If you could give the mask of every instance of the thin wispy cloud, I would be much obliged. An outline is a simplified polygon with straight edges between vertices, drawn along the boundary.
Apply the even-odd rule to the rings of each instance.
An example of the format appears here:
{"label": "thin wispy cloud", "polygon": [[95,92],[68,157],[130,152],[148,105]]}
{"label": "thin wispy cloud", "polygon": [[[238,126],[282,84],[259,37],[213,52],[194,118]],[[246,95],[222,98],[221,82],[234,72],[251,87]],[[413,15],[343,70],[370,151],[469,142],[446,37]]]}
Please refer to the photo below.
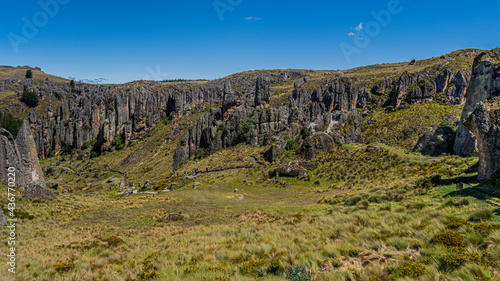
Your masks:
{"label": "thin wispy cloud", "polygon": [[350,32],[346,34],[351,37],[351,36],[355,36],[356,34],[352,32]]}
{"label": "thin wispy cloud", "polygon": [[249,17],[248,17],[244,20],[249,21],[253,20],[257,21],[261,20],[261,18]]}
{"label": "thin wispy cloud", "polygon": [[363,37],[359,37],[357,38],[356,39],[361,41],[365,39]]}
{"label": "thin wispy cloud", "polygon": [[364,22],[362,22],[354,29],[357,30],[359,31],[364,29]]}

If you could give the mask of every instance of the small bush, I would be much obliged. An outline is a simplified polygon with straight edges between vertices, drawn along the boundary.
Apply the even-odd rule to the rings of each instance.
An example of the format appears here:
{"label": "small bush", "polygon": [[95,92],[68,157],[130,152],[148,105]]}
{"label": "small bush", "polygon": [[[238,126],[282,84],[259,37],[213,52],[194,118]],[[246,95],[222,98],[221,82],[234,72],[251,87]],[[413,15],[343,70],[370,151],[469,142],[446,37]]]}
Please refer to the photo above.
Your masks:
{"label": "small bush", "polygon": [[465,219],[454,217],[448,217],[446,222],[445,223],[445,227],[449,229],[457,229],[464,225],[468,225],[468,223]]}
{"label": "small bush", "polygon": [[499,229],[500,229],[500,224],[489,224],[481,223],[479,224],[473,226],[473,227],[476,231],[482,235],[488,235],[493,231]]}
{"label": "small bush", "polygon": [[311,280],[311,276],[308,274],[307,273],[305,268],[300,266],[293,266],[289,268],[285,271],[285,273],[286,279],[292,281],[309,281]]}
{"label": "small bush", "polygon": [[358,206],[359,208],[364,210],[368,209],[369,205],[369,202],[366,200],[364,200],[360,202]]}
{"label": "small bush", "polygon": [[467,198],[463,198],[458,201],[457,202],[455,205],[458,207],[465,206],[469,205],[469,200]]}
{"label": "small bush", "polygon": [[493,216],[493,214],[491,210],[485,209],[481,209],[483,210],[479,210],[471,214],[468,219],[473,222],[485,221],[490,220]]}
{"label": "small bush", "polygon": [[286,145],[285,150],[294,152],[298,152],[300,150],[300,146],[295,140],[291,139],[289,140],[288,140]]}
{"label": "small bush", "polygon": [[107,237],[109,238],[102,239],[102,241],[107,242],[109,247],[117,246],[119,244],[124,242],[124,240],[119,237],[112,235],[114,236]]}
{"label": "small bush", "polygon": [[21,101],[30,107],[37,107],[40,101],[38,95],[33,91],[28,91],[26,87],[26,85],[23,91]]}
{"label": "small bush", "polygon": [[459,233],[455,231],[449,230],[436,234],[431,240],[431,243],[436,244],[440,244],[449,247],[461,247],[464,245],[464,241],[463,236]]}
{"label": "small bush", "polygon": [[471,252],[463,248],[454,247],[456,248],[451,248],[444,251],[440,253],[439,259],[440,263],[440,270],[453,270],[458,268],[464,264],[468,262],[475,263],[480,263],[481,261],[480,255],[476,252]]}
{"label": "small bush", "polygon": [[73,270],[75,267],[74,261],[68,261],[70,262],[56,264],[54,267],[54,271],[58,273],[64,273]]}
{"label": "small bush", "polygon": [[352,206],[358,204],[362,199],[362,197],[358,195],[354,196],[345,198],[345,205],[350,206]]}
{"label": "small bush", "polygon": [[410,260],[406,260],[403,264],[389,271],[393,271],[390,275],[392,279],[396,279],[398,277],[418,277],[422,275],[426,272],[426,270],[425,266],[418,262],[415,262]]}

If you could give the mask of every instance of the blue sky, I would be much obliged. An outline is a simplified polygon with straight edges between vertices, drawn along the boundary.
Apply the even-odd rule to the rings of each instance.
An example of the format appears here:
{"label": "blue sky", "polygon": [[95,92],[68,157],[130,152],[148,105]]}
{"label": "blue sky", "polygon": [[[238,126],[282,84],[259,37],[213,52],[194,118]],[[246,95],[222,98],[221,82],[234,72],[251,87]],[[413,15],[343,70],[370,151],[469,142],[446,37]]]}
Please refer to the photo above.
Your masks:
{"label": "blue sky", "polygon": [[[27,0],[23,1],[4,1],[0,14],[0,65],[27,65],[41,67],[45,72],[59,76],[86,79],[106,78],[109,82],[118,83],[142,79],[206,78],[212,79],[247,70],[286,68],[315,69],[344,69],[377,63],[405,61],[441,55],[461,48],[494,48],[500,46],[500,18],[497,13],[500,9],[500,2],[492,0],[470,1],[387,0],[381,1],[296,1],[230,0],[138,1]],[[381,22],[373,14],[383,15]]]}

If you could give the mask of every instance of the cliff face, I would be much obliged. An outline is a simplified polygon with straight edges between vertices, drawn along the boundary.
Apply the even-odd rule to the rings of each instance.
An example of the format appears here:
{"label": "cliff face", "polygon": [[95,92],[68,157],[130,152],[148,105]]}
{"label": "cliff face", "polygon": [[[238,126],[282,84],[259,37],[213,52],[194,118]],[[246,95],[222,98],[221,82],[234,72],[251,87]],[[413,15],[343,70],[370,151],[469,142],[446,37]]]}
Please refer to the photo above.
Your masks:
{"label": "cliff face", "polygon": [[465,126],[472,131],[472,132],[477,139],[479,159],[478,180],[486,179],[494,175],[500,171],[500,97],[497,97],[480,103],[465,122]]}
{"label": "cliff face", "polygon": [[36,147],[31,130],[29,129],[27,121],[25,121],[22,126],[15,140],[10,133],[4,129],[0,129],[0,169],[3,171],[0,174],[1,183],[8,184],[8,176],[6,171],[10,167],[16,168],[16,188],[22,190],[32,182],[35,181],[44,181],[43,173],[38,159]]}
{"label": "cliff face", "polygon": [[468,119],[478,105],[483,101],[490,99],[499,95],[500,84],[498,66],[494,66],[498,59],[498,53],[491,52],[489,53],[482,53],[475,59],[472,70],[471,81],[465,96],[466,100],[455,142],[454,147],[454,152],[458,155],[467,156],[473,153],[476,149],[476,140],[474,136],[468,128],[464,124]]}

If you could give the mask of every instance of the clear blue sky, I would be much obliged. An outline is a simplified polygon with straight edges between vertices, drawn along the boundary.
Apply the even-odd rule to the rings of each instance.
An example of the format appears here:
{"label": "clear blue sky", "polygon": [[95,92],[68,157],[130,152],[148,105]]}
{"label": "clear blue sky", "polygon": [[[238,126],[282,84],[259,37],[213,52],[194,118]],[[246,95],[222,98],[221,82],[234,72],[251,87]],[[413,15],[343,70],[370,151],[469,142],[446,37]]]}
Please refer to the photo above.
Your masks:
{"label": "clear blue sky", "polygon": [[[397,0],[371,1],[311,1],[217,0],[151,1],[41,0],[42,3],[57,3],[57,10],[52,4],[47,11],[35,0],[19,1],[3,1],[0,13],[0,65],[23,65],[38,66],[50,74],[81,79],[108,78],[109,82],[118,83],[142,79],[204,78],[212,79],[247,70],[286,68],[317,69],[345,69],[367,64],[403,61],[438,56],[456,49],[469,48],[494,48],[500,45],[500,2],[496,0],[457,1],[400,0],[400,5],[392,7],[392,18],[382,26],[375,21],[372,11],[388,10],[388,4],[396,5]],[[348,61],[341,48],[342,43],[356,48]]]}

